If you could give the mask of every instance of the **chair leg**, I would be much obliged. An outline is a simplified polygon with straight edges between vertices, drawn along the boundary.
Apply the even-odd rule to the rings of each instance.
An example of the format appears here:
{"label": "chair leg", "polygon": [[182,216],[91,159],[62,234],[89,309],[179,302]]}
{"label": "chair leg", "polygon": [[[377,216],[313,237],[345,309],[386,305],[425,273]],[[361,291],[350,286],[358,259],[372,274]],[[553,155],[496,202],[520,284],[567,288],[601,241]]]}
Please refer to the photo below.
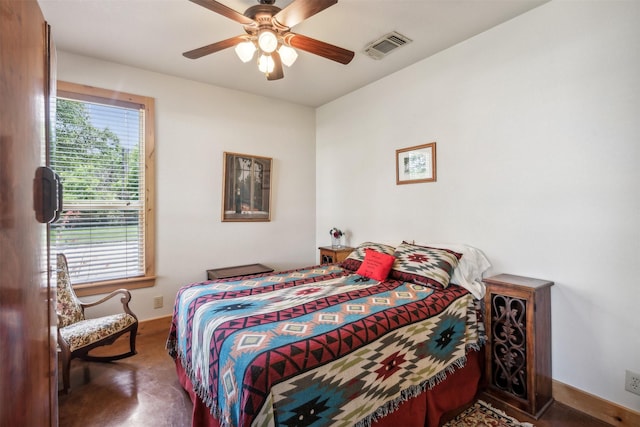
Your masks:
{"label": "chair leg", "polygon": [[63,355],[62,360],[62,366],[63,388],[63,394],[67,394],[70,387],[70,368],[71,358],[69,357],[64,357]]}
{"label": "chair leg", "polygon": [[138,327],[137,323],[132,330],[130,332],[130,344],[131,354],[133,355],[137,354],[135,347],[136,336],[137,334],[137,325]]}

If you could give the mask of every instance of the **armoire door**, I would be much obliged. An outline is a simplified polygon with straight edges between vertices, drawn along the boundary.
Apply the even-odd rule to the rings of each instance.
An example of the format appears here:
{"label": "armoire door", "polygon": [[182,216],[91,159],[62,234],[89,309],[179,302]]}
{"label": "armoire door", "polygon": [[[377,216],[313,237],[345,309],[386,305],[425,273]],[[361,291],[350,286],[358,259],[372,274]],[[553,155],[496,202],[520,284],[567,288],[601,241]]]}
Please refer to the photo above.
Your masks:
{"label": "armoire door", "polygon": [[49,70],[49,31],[36,0],[0,0],[0,355],[0,426],[57,426],[57,395],[55,330],[53,292],[49,284],[48,261],[46,246],[46,225],[36,222],[34,209],[34,179],[37,166],[45,165],[45,146],[50,123],[49,118],[50,81],[54,79]]}

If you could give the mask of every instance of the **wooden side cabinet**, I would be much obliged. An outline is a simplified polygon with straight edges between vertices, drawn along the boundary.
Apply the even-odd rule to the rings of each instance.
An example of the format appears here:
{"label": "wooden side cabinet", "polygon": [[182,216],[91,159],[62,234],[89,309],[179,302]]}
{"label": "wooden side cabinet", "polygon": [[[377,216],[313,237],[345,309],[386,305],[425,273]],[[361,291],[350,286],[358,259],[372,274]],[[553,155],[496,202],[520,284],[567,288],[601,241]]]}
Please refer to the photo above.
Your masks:
{"label": "wooden side cabinet", "polygon": [[319,247],[320,253],[320,264],[338,263],[344,261],[347,257],[354,249],[353,247],[341,246],[342,247],[327,246]]}
{"label": "wooden side cabinet", "polygon": [[486,385],[488,394],[538,419],[553,401],[552,393],[551,360],[551,311],[550,288],[554,282],[506,274],[501,274],[483,280],[487,286],[485,298],[487,342],[486,349]]}

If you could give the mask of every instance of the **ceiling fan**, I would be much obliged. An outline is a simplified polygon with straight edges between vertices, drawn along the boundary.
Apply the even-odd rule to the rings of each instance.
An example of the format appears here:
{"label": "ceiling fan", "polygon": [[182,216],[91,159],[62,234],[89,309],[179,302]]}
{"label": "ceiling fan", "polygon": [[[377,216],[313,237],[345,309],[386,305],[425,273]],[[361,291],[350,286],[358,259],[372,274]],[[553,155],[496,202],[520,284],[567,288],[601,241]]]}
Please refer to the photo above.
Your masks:
{"label": "ceiling fan", "polygon": [[297,57],[296,48],[346,65],[354,58],[354,52],[299,34],[291,32],[291,28],[308,18],[337,3],[338,0],[293,0],[289,5],[282,9],[274,5],[275,0],[258,0],[259,4],[250,7],[242,14],[215,0],[189,0],[199,5],[242,24],[246,33],[183,53],[186,58],[195,59],[211,54],[230,47],[236,47],[236,52],[243,62],[249,62],[257,50],[259,54],[258,68],[266,74],[268,80],[277,80],[284,77],[283,64],[290,66]]}

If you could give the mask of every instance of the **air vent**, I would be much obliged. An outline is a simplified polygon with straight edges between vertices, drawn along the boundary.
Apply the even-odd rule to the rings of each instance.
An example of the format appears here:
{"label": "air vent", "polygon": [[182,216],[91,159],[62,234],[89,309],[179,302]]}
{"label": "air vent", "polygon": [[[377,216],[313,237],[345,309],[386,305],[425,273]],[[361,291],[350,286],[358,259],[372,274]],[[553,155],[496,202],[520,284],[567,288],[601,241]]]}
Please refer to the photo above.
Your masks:
{"label": "air vent", "polygon": [[371,43],[365,48],[364,52],[371,57],[375,59],[381,59],[392,51],[408,43],[412,42],[412,40],[401,34],[396,31],[389,33],[375,41]]}

